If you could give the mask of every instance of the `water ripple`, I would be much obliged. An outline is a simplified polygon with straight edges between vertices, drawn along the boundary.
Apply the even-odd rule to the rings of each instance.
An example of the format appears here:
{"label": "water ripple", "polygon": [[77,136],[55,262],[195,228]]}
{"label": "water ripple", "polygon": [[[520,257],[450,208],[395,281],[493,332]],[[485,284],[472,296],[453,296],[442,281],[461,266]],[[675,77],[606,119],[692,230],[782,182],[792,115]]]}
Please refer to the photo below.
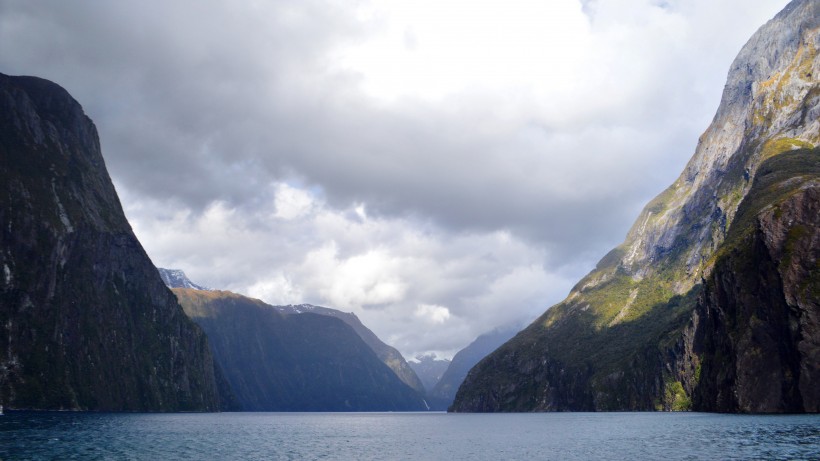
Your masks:
{"label": "water ripple", "polygon": [[201,460],[206,459],[279,460],[402,459],[449,460],[462,459],[481,460],[514,459],[597,460],[613,459],[728,460],[765,459],[769,460],[818,459],[820,452],[820,415],[762,416],[700,414],[624,413],[472,414],[417,413],[278,413],[164,414],[37,413],[12,412],[0,418],[0,460]]}

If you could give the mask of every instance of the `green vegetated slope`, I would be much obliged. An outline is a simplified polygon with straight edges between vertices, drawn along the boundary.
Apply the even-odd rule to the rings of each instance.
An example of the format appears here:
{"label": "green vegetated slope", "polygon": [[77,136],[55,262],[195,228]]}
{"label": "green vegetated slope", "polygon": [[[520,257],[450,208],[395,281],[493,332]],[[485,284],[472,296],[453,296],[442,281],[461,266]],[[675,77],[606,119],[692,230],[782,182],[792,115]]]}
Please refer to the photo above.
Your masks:
{"label": "green vegetated slope", "polygon": [[[569,296],[472,369],[450,408],[455,411],[645,410],[792,411],[817,411],[817,328],[817,262],[817,222],[809,217],[817,205],[814,190],[819,136],[820,92],[817,50],[820,46],[820,1],[795,0],[755,34],[733,63],[718,112],[681,177],[643,210],[624,243],[603,258],[596,269],[578,283]],[[755,368],[751,352],[776,346],[777,353]],[[801,208],[804,223],[794,228],[786,214],[769,210]],[[783,248],[775,251],[772,242],[781,242]],[[802,267],[789,273],[782,267]],[[752,298],[763,300],[750,308]]]}
{"label": "green vegetated slope", "polygon": [[224,291],[209,291],[175,288],[174,292],[188,315],[204,329],[208,336],[216,360],[221,367],[242,409],[250,411],[407,411],[428,409],[421,395],[401,381],[349,325],[337,318],[311,313],[283,314],[261,301]]}
{"label": "green vegetated slope", "polygon": [[136,411],[217,410],[221,407],[217,376],[205,335],[184,313],[136,239],[124,215],[101,154],[96,128],[77,102],[58,85],[35,77],[11,77],[0,74],[0,403],[7,408]]}

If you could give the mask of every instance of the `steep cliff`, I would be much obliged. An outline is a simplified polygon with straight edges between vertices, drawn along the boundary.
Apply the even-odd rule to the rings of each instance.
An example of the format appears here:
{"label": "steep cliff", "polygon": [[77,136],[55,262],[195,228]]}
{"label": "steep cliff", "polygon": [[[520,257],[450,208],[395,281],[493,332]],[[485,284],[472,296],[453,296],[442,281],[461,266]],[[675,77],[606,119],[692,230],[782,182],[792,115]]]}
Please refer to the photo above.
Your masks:
{"label": "steep cliff", "polygon": [[[472,369],[459,391],[452,409],[456,411],[632,410],[710,408],[732,411],[786,411],[794,405],[750,407],[739,404],[712,404],[705,386],[695,389],[706,371],[730,365],[726,356],[715,353],[711,365],[699,361],[708,335],[721,336],[719,327],[708,334],[699,323],[710,312],[729,308],[705,302],[728,288],[713,280],[726,264],[732,265],[732,271],[753,277],[759,267],[726,262],[721,250],[737,245],[735,237],[754,227],[753,220],[737,218],[740,203],[760,202],[761,197],[749,198],[751,187],[763,167],[784,168],[784,163],[764,163],[792,149],[814,147],[820,139],[820,90],[817,51],[820,46],[820,0],[795,0],[750,39],[732,65],[718,112],[699,142],[696,152],[677,181],[647,205],[622,244],[603,258],[596,268],[573,288],[569,296]],[[805,303],[800,319],[816,317],[816,307]],[[803,364],[811,364],[787,351],[783,355]],[[803,173],[785,167],[785,174],[797,177]],[[806,283],[815,283],[817,272],[811,272]],[[807,154],[807,163],[817,162],[817,155]],[[776,336],[774,340],[788,342],[789,338]],[[785,287],[784,297],[795,287]]]}
{"label": "steep cliff", "polygon": [[427,410],[426,405],[420,394],[400,380],[349,325],[336,317],[306,312],[285,314],[261,301],[224,291],[204,291],[175,287],[174,292],[188,315],[204,329],[208,336],[215,358],[223,371],[243,410],[250,411],[406,411]]}
{"label": "steep cliff", "polygon": [[77,102],[61,87],[39,78],[0,76],[0,332],[0,402],[8,408],[113,410],[124,411],[216,410],[220,407],[213,362],[205,335],[184,314],[172,293],[166,288],[130,228],[106,170],[100,150],[96,129]]}
{"label": "steep cliff", "polygon": [[692,377],[693,406],[699,410],[727,412],[820,412],[820,149],[784,153],[762,163],[752,189],[740,208],[725,244],[718,253],[714,267],[706,279],[692,323],[694,333],[692,350],[696,376]]}

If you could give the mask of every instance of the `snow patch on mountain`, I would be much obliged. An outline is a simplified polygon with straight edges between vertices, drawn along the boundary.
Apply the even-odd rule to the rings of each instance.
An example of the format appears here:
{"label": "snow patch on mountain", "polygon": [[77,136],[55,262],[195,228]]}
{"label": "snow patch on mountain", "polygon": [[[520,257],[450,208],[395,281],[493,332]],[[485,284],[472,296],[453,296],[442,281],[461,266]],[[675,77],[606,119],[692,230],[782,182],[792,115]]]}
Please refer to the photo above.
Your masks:
{"label": "snow patch on mountain", "polygon": [[191,281],[182,270],[176,269],[172,269],[158,268],[159,273],[164,283],[170,288],[185,288],[208,291],[212,291],[213,289],[199,285]]}

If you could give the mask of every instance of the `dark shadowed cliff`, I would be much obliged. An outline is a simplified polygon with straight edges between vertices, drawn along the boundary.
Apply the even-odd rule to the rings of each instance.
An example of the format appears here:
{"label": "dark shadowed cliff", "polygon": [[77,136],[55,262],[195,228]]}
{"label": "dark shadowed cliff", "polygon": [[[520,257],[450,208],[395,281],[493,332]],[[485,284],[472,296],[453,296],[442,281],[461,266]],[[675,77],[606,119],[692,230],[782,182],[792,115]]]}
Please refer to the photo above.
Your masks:
{"label": "dark shadowed cliff", "polygon": [[[695,371],[692,377],[693,407],[700,410],[726,412],[820,412],[820,149],[784,153],[764,162],[758,173],[750,193],[742,203],[725,245],[719,251],[714,269],[707,278],[692,324]],[[685,369],[678,372],[686,376]]]}
{"label": "dark shadowed cliff", "polygon": [[213,362],[205,335],[187,318],[136,239],[124,215],[101,154],[96,128],[77,102],[63,89],[48,81],[31,77],[0,76],[0,329],[0,402],[8,408],[148,411],[217,410],[220,406]]}

